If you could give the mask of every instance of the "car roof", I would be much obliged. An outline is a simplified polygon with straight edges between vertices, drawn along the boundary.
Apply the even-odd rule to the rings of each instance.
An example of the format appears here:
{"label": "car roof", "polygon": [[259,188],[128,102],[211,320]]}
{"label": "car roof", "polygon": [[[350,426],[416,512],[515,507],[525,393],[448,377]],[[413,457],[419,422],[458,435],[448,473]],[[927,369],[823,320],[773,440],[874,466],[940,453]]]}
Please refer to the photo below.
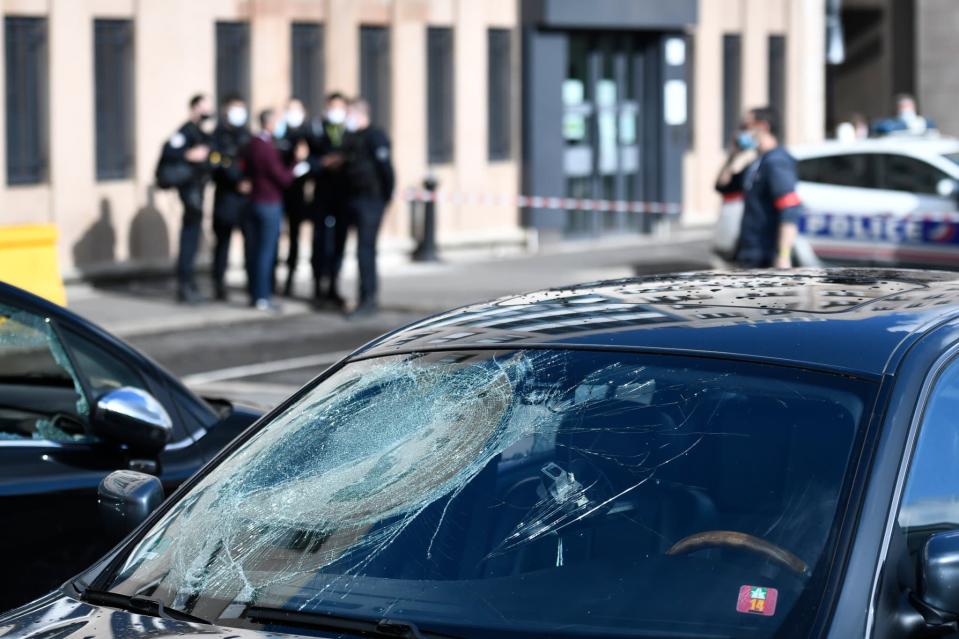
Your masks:
{"label": "car roof", "polygon": [[796,145],[789,146],[789,152],[798,159],[839,154],[884,152],[905,153],[919,155],[939,155],[955,153],[959,153],[959,138],[932,136],[927,137],[911,136],[899,136],[893,135],[880,138],[873,138],[851,141],[827,140],[821,143]]}
{"label": "car roof", "polygon": [[959,273],[935,271],[842,268],[781,271],[699,272],[588,283],[522,294],[459,308],[412,324],[369,344],[353,357],[375,356],[431,350],[542,348],[585,348],[679,352],[739,357],[874,376],[889,372],[905,346],[942,321],[959,315]]}

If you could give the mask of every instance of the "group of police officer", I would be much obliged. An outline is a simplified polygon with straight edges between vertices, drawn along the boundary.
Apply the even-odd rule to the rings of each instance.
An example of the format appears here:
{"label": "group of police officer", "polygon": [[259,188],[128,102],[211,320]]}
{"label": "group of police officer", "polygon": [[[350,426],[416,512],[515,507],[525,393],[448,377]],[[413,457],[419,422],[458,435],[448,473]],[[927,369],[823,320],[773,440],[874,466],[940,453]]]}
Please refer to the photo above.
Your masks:
{"label": "group of police officer", "polygon": [[[300,100],[291,98],[283,113],[276,115],[269,108],[260,114],[259,138],[270,143],[289,173],[276,183],[282,185],[282,206],[289,230],[286,277],[281,293],[291,296],[299,257],[299,237],[304,222],[312,222],[312,265],[315,303],[319,308],[345,310],[345,301],[337,287],[348,231],[355,227],[360,280],[358,302],[351,314],[368,315],[377,311],[376,241],[384,210],[395,190],[389,140],[384,132],[370,123],[369,105],[361,98],[349,100],[334,92],[326,97],[323,114],[310,118]],[[266,310],[279,307],[260,292],[253,291],[257,265],[268,259],[272,266],[271,285],[276,289],[277,236],[258,232],[257,185],[272,176],[255,175],[256,167],[264,165],[249,156],[253,138],[246,105],[240,96],[228,96],[222,101],[220,118],[213,125],[213,109],[209,97],[200,93],[191,99],[189,120],[165,143],[155,172],[158,187],[177,189],[183,208],[176,274],[178,300],[191,305],[205,301],[195,282],[194,267],[202,229],[204,192],[211,179],[214,185],[213,228],[215,243],[212,274],[216,299],[228,299],[225,281],[231,239],[235,230],[243,233],[250,305]]]}

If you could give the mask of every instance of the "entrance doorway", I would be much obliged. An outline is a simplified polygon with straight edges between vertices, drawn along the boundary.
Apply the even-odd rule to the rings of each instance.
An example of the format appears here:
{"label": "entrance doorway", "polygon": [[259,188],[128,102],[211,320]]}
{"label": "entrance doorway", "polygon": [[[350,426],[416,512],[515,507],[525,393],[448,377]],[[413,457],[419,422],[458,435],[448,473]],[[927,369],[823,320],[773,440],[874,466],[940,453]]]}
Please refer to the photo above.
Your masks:
{"label": "entrance doorway", "polygon": [[[657,42],[641,33],[574,32],[569,34],[568,59],[566,77],[562,88],[563,110],[562,132],[565,143],[563,164],[566,197],[615,201],[633,201],[657,197],[643,186],[654,184],[642,175],[646,169],[643,159],[648,147],[655,150],[657,130],[655,100],[648,100],[660,92],[647,90]],[[564,230],[566,235],[593,235],[646,230],[644,218],[639,214],[615,210],[568,211]]]}

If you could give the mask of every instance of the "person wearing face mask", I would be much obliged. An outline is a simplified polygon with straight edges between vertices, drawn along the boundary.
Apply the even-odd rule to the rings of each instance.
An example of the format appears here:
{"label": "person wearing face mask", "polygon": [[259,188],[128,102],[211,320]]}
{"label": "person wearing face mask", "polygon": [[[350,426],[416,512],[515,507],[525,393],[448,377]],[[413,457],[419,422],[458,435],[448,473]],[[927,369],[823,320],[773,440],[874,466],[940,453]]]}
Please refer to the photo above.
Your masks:
{"label": "person wearing face mask", "polygon": [[762,107],[747,111],[730,154],[717,179],[716,188],[724,197],[737,194],[743,199],[743,213],[735,259],[736,263],[743,268],[791,268],[792,255],[798,231],[798,223],[803,211],[801,202],[795,190],[798,179],[796,160],[779,144],[779,118],[771,107]]}
{"label": "person wearing face mask", "polygon": [[908,94],[900,94],[896,96],[897,117],[883,119],[874,124],[873,129],[874,134],[879,136],[893,134],[901,134],[922,135],[938,128],[933,121],[918,114],[914,97]]}
{"label": "person wearing face mask", "polygon": [[183,212],[176,271],[177,279],[177,298],[181,303],[194,304],[204,301],[194,281],[194,266],[202,229],[204,187],[209,178],[209,158],[211,138],[209,128],[212,121],[212,106],[209,96],[197,93],[189,102],[189,118],[165,144],[162,153],[162,161],[186,162],[191,169],[189,179],[176,187],[183,206]]}
{"label": "person wearing face mask", "polygon": [[347,131],[342,148],[344,181],[348,190],[347,209],[350,224],[357,229],[357,257],[360,277],[358,302],[350,316],[362,317],[374,314],[378,311],[378,281],[376,259],[376,249],[377,237],[386,205],[392,198],[395,182],[389,139],[384,131],[370,123],[368,103],[362,97],[350,101],[347,122]]}
{"label": "person wearing face mask", "polygon": [[[304,175],[296,179],[284,193],[284,212],[286,216],[289,240],[286,260],[287,274],[283,294],[288,297],[292,295],[295,272],[299,257],[299,246],[300,228],[309,215],[305,189],[308,176]],[[282,122],[278,123],[276,144],[288,166],[295,165],[294,151],[301,142],[309,142],[310,128],[303,103],[299,99],[293,98],[288,102]],[[276,281],[275,265],[274,267],[274,281]]]}
{"label": "person wearing face mask", "polygon": [[737,201],[741,200],[743,196],[742,189],[742,180],[743,174],[747,167],[754,162],[757,156],[755,140],[747,130],[742,128],[734,135],[727,148],[727,156],[715,183],[715,188],[723,197],[724,202]]}
{"label": "person wearing face mask", "polygon": [[265,109],[260,114],[260,132],[250,140],[243,155],[245,171],[251,183],[250,199],[252,204],[246,233],[247,251],[250,262],[250,305],[259,310],[278,310],[278,306],[272,301],[273,287],[272,276],[283,213],[283,192],[299,177],[309,172],[310,166],[306,159],[309,152],[306,143],[300,143],[294,148],[293,156],[296,163],[291,167],[285,163],[282,154],[276,145],[277,127],[283,117],[271,109]]}
{"label": "person wearing face mask", "polygon": [[[250,183],[245,177],[241,157],[251,137],[247,124],[249,114],[241,96],[233,95],[226,98],[222,105],[222,117],[213,133],[210,163],[213,168],[213,179],[215,186],[213,217],[213,227],[215,242],[213,265],[213,280],[216,299],[223,301],[228,299],[225,277],[229,258],[230,245],[235,229],[243,231],[248,217]],[[250,259],[246,259],[248,285],[250,280]]]}
{"label": "person wearing face mask", "polygon": [[334,92],[327,96],[322,120],[312,123],[311,155],[315,185],[312,207],[313,233],[311,262],[314,278],[314,302],[317,308],[343,309],[345,303],[338,289],[338,279],[342,263],[348,228],[346,208],[347,193],[343,173],[343,144],[346,133],[347,101],[342,94]]}

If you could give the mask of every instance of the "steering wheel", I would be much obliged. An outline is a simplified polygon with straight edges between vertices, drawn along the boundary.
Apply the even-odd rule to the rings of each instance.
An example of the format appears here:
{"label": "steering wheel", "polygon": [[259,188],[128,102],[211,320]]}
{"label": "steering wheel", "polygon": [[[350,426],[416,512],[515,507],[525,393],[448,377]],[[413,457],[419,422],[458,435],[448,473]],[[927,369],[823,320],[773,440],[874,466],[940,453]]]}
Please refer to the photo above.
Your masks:
{"label": "steering wheel", "polygon": [[713,547],[731,547],[750,551],[764,556],[783,565],[798,574],[803,575],[807,573],[808,567],[804,561],[791,552],[766,540],[744,533],[732,531],[712,530],[693,534],[684,538],[677,542],[666,551],[666,555],[682,555]]}

